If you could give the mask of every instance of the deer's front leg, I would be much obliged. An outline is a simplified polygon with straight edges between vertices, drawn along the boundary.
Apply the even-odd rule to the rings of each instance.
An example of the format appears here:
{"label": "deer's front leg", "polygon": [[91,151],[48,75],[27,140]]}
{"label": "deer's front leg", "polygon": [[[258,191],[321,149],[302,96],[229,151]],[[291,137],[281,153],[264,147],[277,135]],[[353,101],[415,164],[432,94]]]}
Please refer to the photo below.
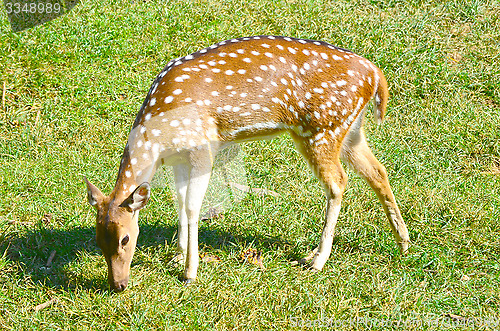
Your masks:
{"label": "deer's front leg", "polygon": [[197,156],[196,166],[193,167],[191,171],[187,190],[186,203],[186,211],[188,227],[188,238],[186,264],[184,274],[185,283],[188,284],[192,282],[196,279],[197,271],[199,263],[198,244],[198,222],[203,199],[208,186],[212,168],[211,155],[212,154],[208,153]]}
{"label": "deer's front leg", "polygon": [[191,168],[188,164],[181,164],[173,167],[176,190],[178,202],[178,212],[179,218],[178,229],[177,254],[172,261],[180,263],[184,263],[187,255],[188,245],[188,220],[186,212],[186,199],[187,191],[189,180],[189,175]]}

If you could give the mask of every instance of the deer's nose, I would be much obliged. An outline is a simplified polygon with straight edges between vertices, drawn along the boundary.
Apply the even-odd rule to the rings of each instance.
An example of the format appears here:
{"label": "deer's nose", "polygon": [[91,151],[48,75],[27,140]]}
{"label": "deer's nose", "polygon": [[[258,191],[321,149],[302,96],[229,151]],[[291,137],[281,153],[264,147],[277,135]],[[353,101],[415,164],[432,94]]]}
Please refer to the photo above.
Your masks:
{"label": "deer's nose", "polygon": [[127,287],[128,281],[128,279],[116,282],[114,282],[110,283],[110,286],[113,291],[118,293],[123,291]]}

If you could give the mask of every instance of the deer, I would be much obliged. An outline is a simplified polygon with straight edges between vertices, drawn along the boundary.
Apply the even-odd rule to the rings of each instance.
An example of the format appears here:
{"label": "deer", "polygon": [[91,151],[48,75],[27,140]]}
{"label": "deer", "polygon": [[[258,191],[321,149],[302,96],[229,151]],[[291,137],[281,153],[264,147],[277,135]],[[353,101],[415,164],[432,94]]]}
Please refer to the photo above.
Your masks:
{"label": "deer", "polygon": [[210,177],[215,155],[229,145],[260,139],[269,139],[287,132],[323,187],[326,195],[326,214],[319,244],[311,253],[298,262],[317,272],[323,268],[331,253],[335,229],[347,180],[341,160],[366,181],[380,200],[399,249],[403,254],[408,251],[410,240],[408,231],[389,183],[387,171],[370,150],[363,127],[366,106],[373,99],[374,122],[381,123],[385,116],[389,93],[386,79],[382,71],[371,62],[349,50],[334,46],[323,41],[268,35],[226,40],[183,57],[171,60],[155,79],[135,119],[123,153],[114,189],[107,197],[85,178],[88,202],[97,209],[96,240],[107,262],[109,287],[117,293],[127,288],[130,275],[130,267],[139,234],[138,212],[147,205],[151,192],[150,182],[159,165],[172,166],[178,204],[177,255],[173,258],[184,263],[183,282],[189,284],[195,281],[199,264],[198,233],[200,210]]}

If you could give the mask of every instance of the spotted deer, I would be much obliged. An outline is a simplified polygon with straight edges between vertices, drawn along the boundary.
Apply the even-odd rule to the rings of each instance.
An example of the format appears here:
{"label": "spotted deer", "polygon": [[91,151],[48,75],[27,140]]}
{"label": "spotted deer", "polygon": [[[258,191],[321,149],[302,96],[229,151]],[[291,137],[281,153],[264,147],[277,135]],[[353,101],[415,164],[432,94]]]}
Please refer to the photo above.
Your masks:
{"label": "spotted deer", "polygon": [[409,243],[408,232],[389,184],[386,171],[369,149],[362,126],[365,106],[374,98],[374,117],[377,122],[383,121],[388,97],[387,82],[381,70],[366,59],[350,51],[333,46],[325,42],[276,36],[255,36],[224,41],[189,55],[170,61],[154,81],[136,118],[123,153],[115,186],[110,195],[106,196],[86,179],[89,203],[97,209],[96,240],[107,261],[109,286],[116,291],[122,291],[128,284],[131,262],[139,232],[138,221],[139,210],[145,206],[150,196],[150,182],[159,164],[173,165],[179,211],[178,240],[178,259],[185,261],[184,279],[187,284],[195,280],[199,263],[198,244],[198,221],[203,198],[207,188],[216,152],[231,144],[272,137],[288,131],[296,146],[324,187],[327,200],[326,219],[318,248],[299,262],[308,263],[313,270],[321,270],[330,255],[335,227],[347,178],[340,162],[340,158],[366,180],[381,201],[400,250],[406,253]]}

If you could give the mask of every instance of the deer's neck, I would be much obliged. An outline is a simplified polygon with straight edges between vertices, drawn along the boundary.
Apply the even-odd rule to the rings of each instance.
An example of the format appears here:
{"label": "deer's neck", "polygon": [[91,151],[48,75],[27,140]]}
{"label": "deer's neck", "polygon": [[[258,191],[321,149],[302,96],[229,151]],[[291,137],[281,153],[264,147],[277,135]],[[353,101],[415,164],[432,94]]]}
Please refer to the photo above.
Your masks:
{"label": "deer's neck", "polygon": [[120,196],[126,197],[132,193],[139,185],[145,182],[150,182],[157,168],[157,159],[148,156],[147,154],[143,153],[139,156],[127,143],[121,161],[117,179],[114,191],[117,197]]}

